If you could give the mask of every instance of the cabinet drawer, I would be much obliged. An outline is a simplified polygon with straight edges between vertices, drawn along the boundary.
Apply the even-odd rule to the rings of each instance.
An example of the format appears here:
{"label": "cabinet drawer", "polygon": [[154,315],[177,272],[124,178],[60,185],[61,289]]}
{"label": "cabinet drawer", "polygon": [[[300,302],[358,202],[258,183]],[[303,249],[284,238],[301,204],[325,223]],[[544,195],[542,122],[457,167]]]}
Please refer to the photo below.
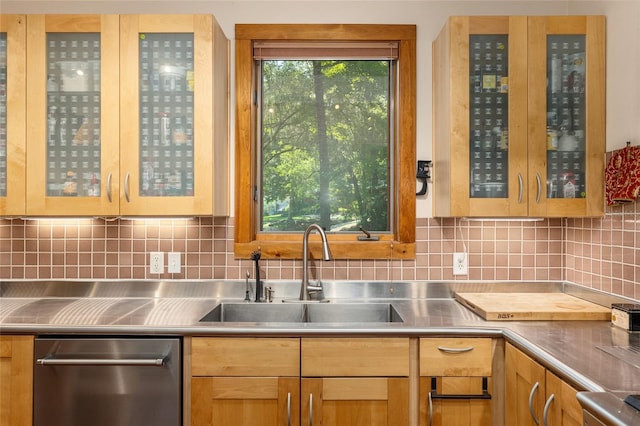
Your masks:
{"label": "cabinet drawer", "polygon": [[403,377],[409,375],[409,338],[310,338],[301,340],[302,377],[331,377],[396,376]]}
{"label": "cabinet drawer", "polygon": [[300,376],[299,364],[300,340],[296,338],[192,338],[192,376],[245,376],[262,377],[285,376]]}
{"label": "cabinet drawer", "polygon": [[420,342],[420,376],[491,376],[492,366],[492,338],[422,338]]}

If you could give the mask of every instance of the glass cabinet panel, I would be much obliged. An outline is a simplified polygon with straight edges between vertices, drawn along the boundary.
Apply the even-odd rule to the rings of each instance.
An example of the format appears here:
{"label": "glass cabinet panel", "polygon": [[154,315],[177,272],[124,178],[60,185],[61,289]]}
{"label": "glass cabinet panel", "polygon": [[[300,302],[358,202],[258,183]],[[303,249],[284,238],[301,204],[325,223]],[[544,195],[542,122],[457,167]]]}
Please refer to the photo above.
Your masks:
{"label": "glass cabinet panel", "polygon": [[508,35],[471,35],[469,39],[470,109],[469,133],[470,137],[470,198],[508,198],[509,157],[508,144]]}
{"label": "glass cabinet panel", "polygon": [[139,64],[140,110],[140,166],[139,193],[141,197],[152,196],[194,196],[194,34],[165,34],[157,33],[149,34],[141,33],[139,44],[140,60]]}
{"label": "glass cabinet panel", "polygon": [[0,197],[6,197],[7,193],[7,36],[6,32],[0,32]]}
{"label": "glass cabinet panel", "polygon": [[101,102],[100,85],[100,33],[47,33],[47,81],[46,85],[47,97],[47,196],[66,196],[97,197],[101,195],[100,182],[101,172],[100,106]]}
{"label": "glass cabinet panel", "polygon": [[585,98],[586,62],[585,35],[548,35],[547,40],[547,198],[584,198],[586,194],[586,180],[585,149],[586,145],[585,120],[586,105]]}

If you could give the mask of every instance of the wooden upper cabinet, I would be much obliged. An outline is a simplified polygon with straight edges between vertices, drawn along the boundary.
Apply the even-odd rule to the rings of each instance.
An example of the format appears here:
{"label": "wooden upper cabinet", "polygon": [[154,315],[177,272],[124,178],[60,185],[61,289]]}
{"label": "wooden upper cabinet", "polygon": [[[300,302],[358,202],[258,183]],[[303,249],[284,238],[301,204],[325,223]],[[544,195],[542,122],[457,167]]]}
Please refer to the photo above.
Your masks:
{"label": "wooden upper cabinet", "polygon": [[527,216],[527,203],[524,195],[527,166],[526,104],[527,100],[527,57],[521,52],[526,52],[527,18],[522,16],[515,17],[502,16],[498,17],[451,17],[433,44],[433,122],[434,188],[434,216]]}
{"label": "wooden upper cabinet", "polygon": [[26,127],[28,160],[26,174],[26,214],[33,216],[122,216],[228,215],[228,41],[212,15],[27,15],[27,109],[30,115]]}
{"label": "wooden upper cabinet", "polygon": [[479,17],[451,17],[433,44],[433,104],[434,216],[469,217],[531,217],[600,216],[604,210],[604,85],[604,16],[568,17],[483,16]]}
{"label": "wooden upper cabinet", "polygon": [[604,156],[606,144],[605,137],[605,18],[601,16],[588,16],[564,17],[529,17],[529,75],[528,122],[529,144],[529,214],[533,216],[554,217],[594,217],[604,215]]}
{"label": "wooden upper cabinet", "polygon": [[124,215],[157,214],[164,215],[228,215],[228,41],[214,18],[208,15],[123,15],[120,22],[120,85],[120,179],[122,183],[120,194],[120,212]]}
{"label": "wooden upper cabinet", "polygon": [[119,59],[119,19],[117,15],[27,15],[27,109],[29,113],[26,130],[27,138],[27,215],[117,215],[119,211],[118,199],[119,183],[118,160],[119,147],[118,128],[119,77],[117,66]]}
{"label": "wooden upper cabinet", "polygon": [[0,15],[0,216],[16,216],[25,214],[25,153],[26,85],[25,75],[26,57],[26,19],[24,15]]}

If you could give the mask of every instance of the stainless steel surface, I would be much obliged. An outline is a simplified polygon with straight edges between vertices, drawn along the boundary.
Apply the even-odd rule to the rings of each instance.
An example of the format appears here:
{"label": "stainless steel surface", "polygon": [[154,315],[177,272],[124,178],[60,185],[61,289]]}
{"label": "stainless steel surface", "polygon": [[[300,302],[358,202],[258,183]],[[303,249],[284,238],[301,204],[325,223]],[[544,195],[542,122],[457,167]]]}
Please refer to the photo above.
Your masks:
{"label": "stainless steel surface", "polygon": [[585,424],[590,426],[603,424],[609,426],[635,426],[640,425],[640,412],[624,402],[624,399],[630,392],[579,392],[577,396],[578,400],[585,411],[590,416],[588,420],[596,419],[602,423],[586,423],[588,416],[585,416]]}
{"label": "stainless steel surface", "polygon": [[339,324],[362,323],[380,323],[403,322],[401,315],[390,303],[330,303],[316,304],[311,303],[291,304],[286,303],[274,304],[221,303],[203,317],[199,322],[239,322],[262,323],[335,323]]}
{"label": "stainless steel surface", "polygon": [[80,365],[121,366],[127,365],[148,366],[163,366],[167,360],[166,356],[155,358],[125,358],[121,359],[103,358],[56,358],[52,356],[46,356],[46,357],[36,359],[36,365],[65,365],[69,366],[74,365]]}
{"label": "stainless steel surface", "polygon": [[627,363],[637,368],[640,368],[640,346],[597,346],[597,348],[613,356],[618,359]]}
{"label": "stainless steel surface", "polygon": [[[597,348],[606,346],[635,347],[640,346],[640,333],[629,333],[604,321],[565,321],[497,322],[485,321],[453,299],[454,291],[487,292],[565,292],[603,305],[627,300],[560,282],[405,282],[325,281],[321,297],[330,301],[329,305],[352,303],[389,303],[405,322],[341,323],[304,322],[267,323],[199,322],[203,317],[221,303],[242,303],[246,289],[244,280],[225,281],[165,281],[37,282],[24,281],[0,282],[0,333],[106,335],[172,335],[177,336],[208,335],[231,336],[243,335],[336,336],[370,335],[391,336],[438,336],[449,335],[503,337],[580,390],[595,391],[640,391],[640,369]],[[265,281],[276,290],[275,306],[284,299],[298,299],[301,282],[292,281]]]}
{"label": "stainless steel surface", "polygon": [[322,290],[319,282],[315,285],[310,285],[308,277],[308,263],[310,252],[309,254],[308,242],[311,231],[316,230],[321,237],[322,245],[323,260],[328,262],[331,258],[327,237],[323,229],[318,224],[312,224],[308,226],[303,235],[303,276],[300,291],[300,300],[309,300],[310,298],[309,292],[318,292]]}
{"label": "stainless steel surface", "polygon": [[583,410],[583,426],[607,426],[607,425],[598,419],[586,410]]}
{"label": "stainless steel surface", "polygon": [[34,426],[135,425],[147,424],[181,426],[182,374],[182,364],[180,338],[134,338],[103,336],[85,337],[68,337],[42,336],[35,340],[34,390]]}

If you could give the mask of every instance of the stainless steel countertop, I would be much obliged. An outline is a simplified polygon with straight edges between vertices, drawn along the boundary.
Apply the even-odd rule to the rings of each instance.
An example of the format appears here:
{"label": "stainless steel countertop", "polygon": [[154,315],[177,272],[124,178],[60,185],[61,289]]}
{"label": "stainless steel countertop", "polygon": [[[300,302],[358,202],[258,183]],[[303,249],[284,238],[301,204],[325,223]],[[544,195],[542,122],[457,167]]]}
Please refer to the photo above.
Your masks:
{"label": "stainless steel countertop", "polygon": [[614,426],[631,426],[640,425],[640,412],[623,401],[629,392],[579,392],[578,399],[583,408],[593,414],[597,418],[606,424]]}
{"label": "stainless steel countertop", "polygon": [[[193,282],[170,281],[162,282],[131,281],[123,282],[0,282],[0,333],[47,334],[140,334],[197,336],[216,335],[285,335],[289,336],[358,335],[436,336],[453,335],[504,337],[581,390],[594,392],[613,391],[640,392],[640,366],[615,356],[608,349],[640,348],[640,334],[626,332],[603,321],[485,321],[454,300],[452,295],[461,288],[469,292],[485,291],[567,292],[605,305],[611,302],[611,296],[599,293],[586,294],[584,289],[562,283],[545,282],[527,283],[482,283],[462,282],[450,283],[418,282],[324,282],[324,297],[335,303],[362,301],[392,303],[404,319],[404,323],[224,323],[200,322],[201,318],[221,302],[242,302],[245,294],[245,281]],[[282,303],[282,298],[295,298],[299,293],[299,282],[266,282],[276,290],[275,303]]]}

